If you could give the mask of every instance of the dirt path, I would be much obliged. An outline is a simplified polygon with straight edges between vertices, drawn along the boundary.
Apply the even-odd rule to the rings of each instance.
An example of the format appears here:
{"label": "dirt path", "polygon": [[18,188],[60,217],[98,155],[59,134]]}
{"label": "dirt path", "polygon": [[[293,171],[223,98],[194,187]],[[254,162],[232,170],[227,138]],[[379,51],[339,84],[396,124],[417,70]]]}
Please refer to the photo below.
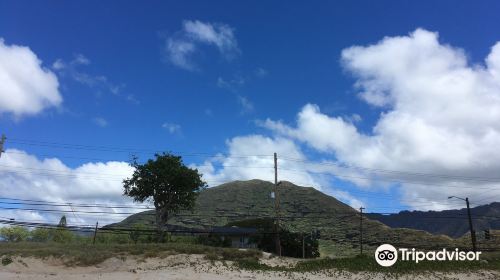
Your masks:
{"label": "dirt path", "polygon": [[[387,275],[376,273],[351,273],[331,270],[318,273],[288,273],[241,271],[219,262],[213,263],[204,259],[203,255],[174,255],[163,259],[151,258],[146,260],[133,258],[122,259],[112,258],[96,266],[84,267],[65,267],[59,260],[51,259],[42,260],[33,258],[15,258],[13,263],[0,267],[0,279],[5,280],[17,279],[26,280],[44,279],[51,280],[73,280],[92,279],[113,280],[160,279],[185,280],[190,279],[209,280],[250,279],[295,279],[299,280],[312,279],[368,279],[372,280],[391,279],[460,279],[468,280],[485,279],[500,279],[500,273],[494,272],[477,272],[469,274],[461,273],[436,273],[421,275],[407,275],[397,278],[387,278]],[[286,259],[283,263],[287,263]]]}

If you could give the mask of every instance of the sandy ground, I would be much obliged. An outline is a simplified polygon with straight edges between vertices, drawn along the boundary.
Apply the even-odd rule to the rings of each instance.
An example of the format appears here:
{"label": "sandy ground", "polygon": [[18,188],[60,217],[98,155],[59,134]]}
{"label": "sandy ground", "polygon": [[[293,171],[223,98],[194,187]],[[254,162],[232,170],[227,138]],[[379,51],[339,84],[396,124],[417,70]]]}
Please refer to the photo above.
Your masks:
{"label": "sandy ground", "polygon": [[[248,279],[301,279],[368,279],[372,280],[393,279],[461,279],[473,280],[480,279],[500,279],[500,273],[496,272],[482,271],[469,274],[439,273],[431,273],[422,275],[407,275],[397,278],[378,273],[351,273],[331,270],[313,273],[287,273],[243,271],[234,268],[230,265],[225,265],[220,262],[213,263],[204,259],[203,255],[174,255],[162,259],[152,258],[144,260],[131,257],[124,259],[112,258],[96,266],[84,267],[65,267],[60,260],[50,259],[43,260],[32,258],[15,258],[13,263],[6,266],[0,266],[0,279],[4,280],[17,279],[46,279],[50,280],[61,279],[69,280],[84,279],[122,280],[143,279],[170,279],[175,280],[196,279],[205,280]],[[274,258],[263,261],[270,265],[293,265],[295,261],[291,260]]]}

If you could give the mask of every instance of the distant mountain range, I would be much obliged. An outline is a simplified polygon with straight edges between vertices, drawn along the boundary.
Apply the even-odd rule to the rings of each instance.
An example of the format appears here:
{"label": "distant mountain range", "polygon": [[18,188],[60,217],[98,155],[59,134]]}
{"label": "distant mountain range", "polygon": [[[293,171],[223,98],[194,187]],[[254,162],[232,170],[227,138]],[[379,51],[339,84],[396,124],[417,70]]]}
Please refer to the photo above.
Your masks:
{"label": "distant mountain range", "polygon": [[[468,222],[467,209],[465,208],[458,210],[430,211],[403,211],[396,214],[385,215],[377,214],[366,214],[370,219],[379,221],[393,228],[406,228],[422,230],[435,234],[443,234],[455,238],[460,237],[469,232],[469,226]],[[496,230],[500,229],[500,202],[496,202],[489,204],[471,208],[471,214],[475,231],[479,234],[486,229],[492,229]]]}
{"label": "distant mountain range", "polygon": [[[288,182],[284,182],[279,186],[280,204],[282,225],[293,231],[309,233],[313,230],[320,230],[323,245],[334,244],[338,246],[343,245],[342,250],[337,247],[331,251],[339,253],[350,248],[357,248],[359,244],[360,222],[360,216],[358,211],[330,196],[310,187],[301,187]],[[251,180],[247,181],[236,181],[203,190],[198,197],[193,211],[183,211],[170,219],[169,224],[194,228],[204,228],[212,226],[223,226],[231,222],[257,218],[274,217],[274,201],[270,195],[274,186],[271,182],[259,180]],[[443,235],[433,235],[422,230],[406,229],[392,229],[380,222],[363,217],[363,238],[365,246],[375,247],[383,243],[406,244],[412,244],[424,246],[455,246],[453,239]],[[154,211],[146,211],[128,217],[119,223],[110,225],[107,227],[122,227],[129,228],[136,224],[141,224],[154,227]]]}

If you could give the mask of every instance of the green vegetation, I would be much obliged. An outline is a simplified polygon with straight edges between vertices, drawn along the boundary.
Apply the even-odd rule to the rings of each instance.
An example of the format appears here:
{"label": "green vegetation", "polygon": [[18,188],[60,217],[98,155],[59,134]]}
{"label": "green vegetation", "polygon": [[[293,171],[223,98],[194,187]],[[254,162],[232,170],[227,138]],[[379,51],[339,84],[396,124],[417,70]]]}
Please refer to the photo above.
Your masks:
{"label": "green vegetation", "polygon": [[29,234],[29,232],[26,228],[18,226],[13,226],[11,227],[4,227],[0,228],[0,237],[6,241],[11,242],[19,242],[24,241],[28,238]]}
{"label": "green vegetation", "polygon": [[[328,255],[322,254],[321,256],[353,256],[359,252],[359,214],[356,210],[332,197],[320,192],[313,188],[300,187],[288,182],[283,182],[280,186],[280,201],[281,225],[291,232],[308,233],[318,229],[321,233],[321,241],[329,241],[321,244],[329,244],[327,250],[319,249],[324,253],[329,252]],[[270,194],[274,187],[272,183],[260,180],[237,181],[204,190],[200,192],[192,211],[181,211],[168,220],[169,224],[193,228],[199,228],[213,226],[223,226],[229,223],[254,218],[274,217],[274,204]],[[379,222],[364,218],[364,234],[363,238],[366,248],[373,248],[384,243],[422,248],[451,248],[458,245],[453,239],[443,235],[433,235],[424,231],[408,229],[392,229]],[[152,229],[155,225],[155,211],[147,211],[127,217],[122,222],[108,226],[129,228],[139,224]]]}
{"label": "green vegetation", "polygon": [[4,257],[3,257],[1,261],[3,266],[9,265],[9,264],[13,262],[12,258],[8,256]]}
{"label": "green vegetation", "polygon": [[25,241],[42,242],[46,242],[51,241],[61,243],[69,243],[80,238],[74,234],[69,230],[65,228],[53,228],[49,229],[45,228],[37,228],[30,231],[24,227],[18,226],[11,226],[7,227],[0,228],[0,238],[8,242],[21,242]]}
{"label": "green vegetation", "polygon": [[192,209],[199,191],[205,187],[206,183],[202,181],[201,176],[196,169],[191,169],[184,165],[181,157],[166,153],[155,154],[155,159],[149,159],[145,164],[139,164],[136,157],[130,165],[134,168],[134,172],[131,177],[123,181],[124,187],[124,194],[131,197],[137,202],[141,202],[148,201],[153,202],[155,209],[155,222],[159,233],[158,240],[163,242],[164,238],[164,229],[171,214],[177,213],[181,209]]}
{"label": "green vegetation", "polygon": [[466,262],[452,261],[440,262],[424,261],[417,264],[413,262],[398,262],[393,266],[388,268],[378,265],[372,256],[357,256],[356,257],[335,259],[328,258],[303,261],[299,262],[294,266],[290,267],[278,266],[269,266],[252,259],[240,259],[236,261],[236,265],[241,269],[249,270],[268,271],[297,272],[306,272],[323,271],[333,269],[340,271],[361,272],[381,272],[391,274],[405,273],[426,272],[448,271],[453,272],[483,270],[500,270],[500,260],[496,259],[488,262]]}

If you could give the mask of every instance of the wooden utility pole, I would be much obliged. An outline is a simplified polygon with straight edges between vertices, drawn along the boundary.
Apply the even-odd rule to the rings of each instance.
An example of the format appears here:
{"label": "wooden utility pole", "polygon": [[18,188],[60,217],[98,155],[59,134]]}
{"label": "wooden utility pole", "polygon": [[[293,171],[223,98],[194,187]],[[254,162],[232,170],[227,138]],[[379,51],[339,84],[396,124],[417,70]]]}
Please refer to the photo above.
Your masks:
{"label": "wooden utility pole", "polygon": [[279,256],[281,256],[280,233],[279,235],[280,228],[279,215],[280,210],[280,206],[278,186],[278,178],[277,157],[277,153],[274,153],[274,160],[275,182],[274,186],[275,212],[275,238],[276,254]]}
{"label": "wooden utility pole", "polygon": [[360,255],[363,255],[363,210],[366,208],[360,207]]}
{"label": "wooden utility pole", "polygon": [[96,238],[98,227],[98,222],[96,222],[96,223],[93,239],[93,244],[95,244]]}
{"label": "wooden utility pole", "polygon": [[6,137],[3,133],[2,136],[0,139],[0,158],[3,152],[5,152],[4,148],[4,144],[6,139]]}

